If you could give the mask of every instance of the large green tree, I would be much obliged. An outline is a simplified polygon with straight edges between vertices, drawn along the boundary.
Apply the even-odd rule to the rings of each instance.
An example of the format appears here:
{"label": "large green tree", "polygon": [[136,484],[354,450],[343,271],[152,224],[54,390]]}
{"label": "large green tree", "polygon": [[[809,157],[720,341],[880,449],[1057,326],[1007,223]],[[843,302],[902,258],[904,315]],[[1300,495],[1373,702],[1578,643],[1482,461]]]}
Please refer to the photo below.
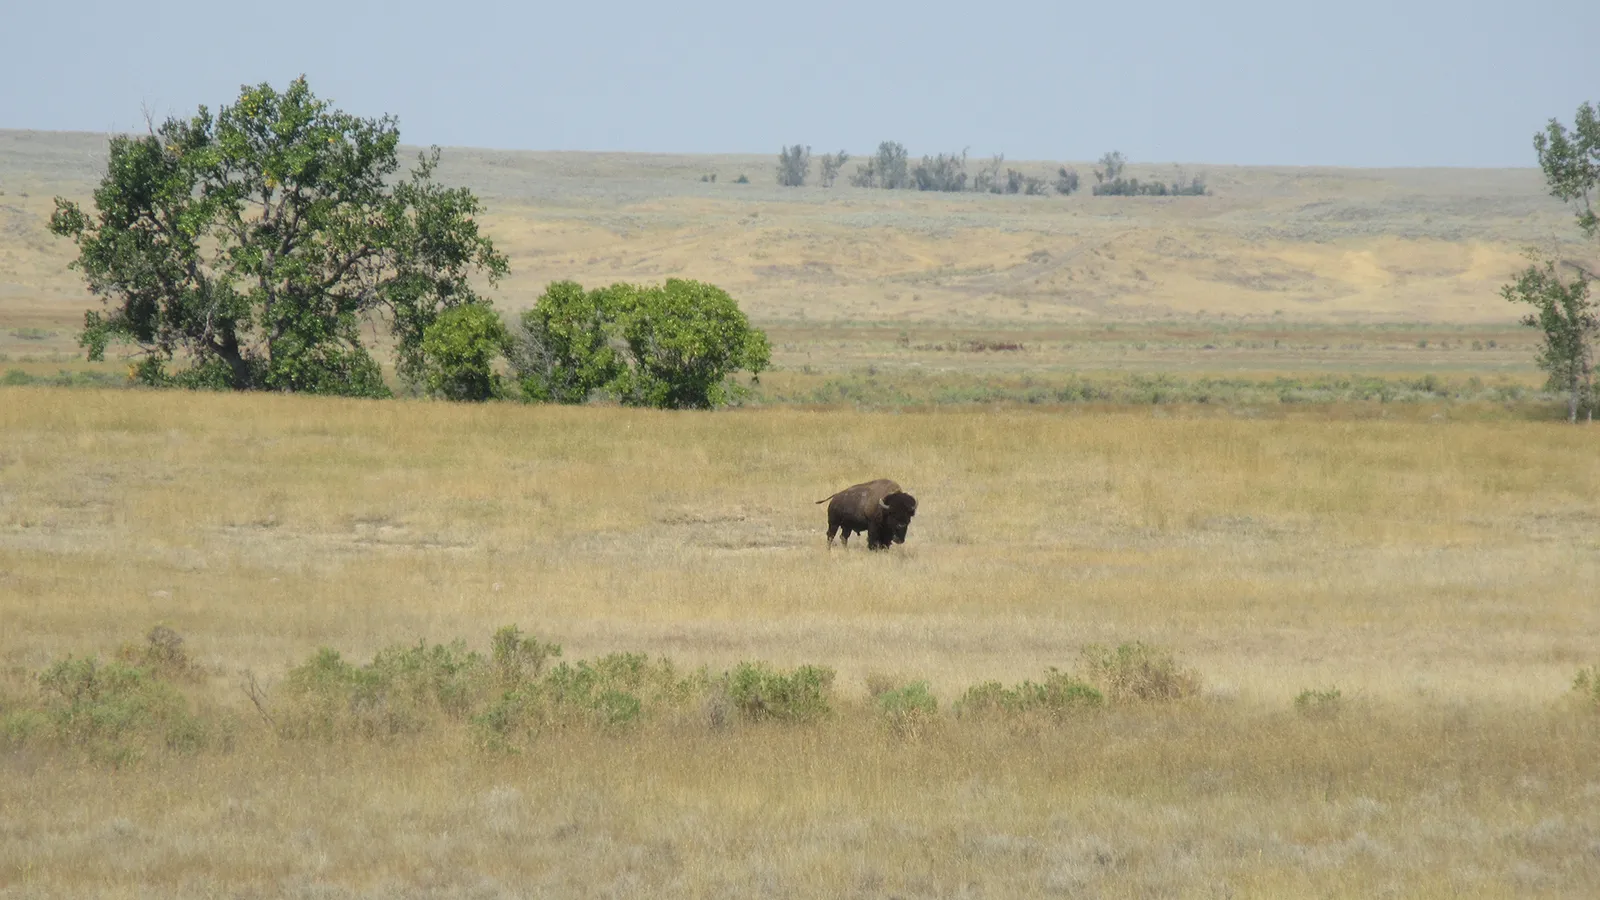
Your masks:
{"label": "large green tree", "polygon": [[111,340],[131,341],[145,353],[138,370],[146,381],[373,396],[388,392],[360,331],[364,321],[385,321],[394,336],[399,374],[419,385],[426,377],[424,335],[442,310],[487,302],[470,283],[476,273],[493,285],[509,267],[473,218],[481,207],[471,191],[435,183],[438,148],[422,155],[410,173],[399,175],[397,121],[354,117],[315,97],[302,76],[281,93],[266,84],[243,87],[237,102],[213,116],[203,105],[191,119],[172,118],[147,135],[112,137],[107,171],[94,196],[94,215],[58,197],[50,229],[77,242],[76,266],[108,309],[87,312],[82,343],[98,359]]}
{"label": "large green tree", "polygon": [[[1595,275],[1582,263],[1569,259],[1558,260],[1535,253],[1532,263],[1500,292],[1507,300],[1535,307],[1522,323],[1541,330],[1544,338],[1536,361],[1549,375],[1549,388],[1566,394],[1569,421],[1576,421],[1581,407],[1592,419],[1594,401],[1593,380],[1596,336],[1600,334],[1600,312],[1588,288]],[[1577,221],[1582,232],[1589,238],[1600,238],[1600,219],[1594,209],[1595,194],[1600,190],[1600,116],[1590,103],[1580,105],[1571,131],[1556,119],[1551,119],[1545,131],[1534,135],[1533,143],[1551,195],[1576,206]]]}

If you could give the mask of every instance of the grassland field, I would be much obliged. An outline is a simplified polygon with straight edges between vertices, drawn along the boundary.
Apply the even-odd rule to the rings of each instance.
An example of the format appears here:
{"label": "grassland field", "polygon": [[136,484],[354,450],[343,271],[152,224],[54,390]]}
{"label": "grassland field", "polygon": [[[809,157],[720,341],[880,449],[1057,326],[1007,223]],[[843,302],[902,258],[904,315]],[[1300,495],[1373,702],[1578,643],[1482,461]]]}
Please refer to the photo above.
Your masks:
{"label": "grassland field", "polygon": [[[1204,169],[1214,196],[1176,200],[905,195],[767,186],[772,159],[446,151],[445,179],[473,186],[514,268],[496,303],[513,314],[554,277],[596,283],[687,275],[727,286],[774,341],[774,363],[748,407],[715,414],[160,392],[115,388],[126,362],[83,362],[72,330],[92,301],[66,267],[70,250],[41,231],[53,194],[85,198],[103,161],[104,136],[0,132],[0,461],[0,897],[817,897],[1593,897],[1600,892],[1600,695],[1573,690],[1575,676],[1600,664],[1600,464],[1591,427],[1562,424],[1532,362],[1535,337],[1496,293],[1531,242],[1579,255],[1566,209],[1544,195],[1537,171]],[[829,714],[805,723],[727,718],[710,694],[651,708],[622,728],[564,719],[485,744],[484,718],[411,697],[405,727],[360,731],[344,707],[310,737],[284,724],[315,712],[294,679],[323,646],[360,666],[390,648],[463,642],[482,655],[505,624],[559,645],[569,664],[631,650],[713,678],[748,661],[832,669]],[[1085,651],[1137,642],[1169,651],[1199,689],[1170,701],[1106,692],[1103,706],[979,716],[961,703],[973,685],[1047,681],[1053,668],[1096,680]],[[907,543],[883,554],[825,548],[820,496],[878,475],[897,478],[921,503]],[[39,676],[68,659],[135,660],[155,625],[182,635],[182,669],[147,667],[165,692],[68,699]],[[886,713],[885,693],[924,681],[938,708],[909,727]],[[175,698],[186,713],[150,729],[151,697]]]}

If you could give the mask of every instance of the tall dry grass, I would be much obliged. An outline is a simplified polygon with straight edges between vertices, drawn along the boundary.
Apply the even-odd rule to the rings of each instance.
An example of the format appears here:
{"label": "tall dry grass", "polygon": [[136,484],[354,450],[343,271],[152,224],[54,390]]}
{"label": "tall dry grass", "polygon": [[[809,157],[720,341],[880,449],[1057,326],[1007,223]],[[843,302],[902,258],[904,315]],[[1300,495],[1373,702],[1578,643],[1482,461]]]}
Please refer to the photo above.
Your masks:
{"label": "tall dry grass", "polygon": [[[1600,661],[1600,606],[1594,602],[1600,467],[1590,430],[1551,424],[1157,418],[1145,412],[882,414],[788,411],[705,414],[0,388],[0,702],[25,694],[31,674],[69,653],[106,655],[161,622],[177,630],[210,677],[190,689],[242,717],[235,746],[113,771],[34,748],[0,755],[0,892],[17,896],[286,895],[1075,896],[1592,896],[1600,886],[1598,718],[1562,701],[1576,669]],[[832,722],[803,728],[652,726],[624,735],[567,732],[512,758],[481,755],[450,731],[387,744],[281,742],[257,723],[234,674],[248,667],[269,687],[323,644],[361,660],[389,644],[464,637],[478,645],[507,622],[563,643],[570,658],[627,649],[720,668],[742,659],[836,667],[843,709]],[[946,708],[966,686],[1072,665],[1085,646],[1137,640],[1168,647],[1202,675],[1202,697],[1173,705],[1123,706],[1059,727],[941,719],[909,742],[875,726],[864,698],[868,675],[927,679]],[[907,544],[885,554],[824,550],[821,498],[852,481],[894,476],[922,502]],[[1297,715],[1294,696],[1335,685],[1347,701],[1330,719]]]}

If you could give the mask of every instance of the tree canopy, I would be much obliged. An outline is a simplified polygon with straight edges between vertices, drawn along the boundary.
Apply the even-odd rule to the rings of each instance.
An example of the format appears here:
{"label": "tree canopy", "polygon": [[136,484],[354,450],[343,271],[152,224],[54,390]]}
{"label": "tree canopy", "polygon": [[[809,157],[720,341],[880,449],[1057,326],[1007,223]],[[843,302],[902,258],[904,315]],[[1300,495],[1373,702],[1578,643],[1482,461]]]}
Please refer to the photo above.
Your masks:
{"label": "tree canopy", "polygon": [[1600,218],[1594,208],[1595,194],[1600,188],[1600,115],[1592,104],[1586,102],[1577,109],[1573,129],[1569,132],[1563,124],[1552,117],[1545,132],[1534,135],[1534,146],[1551,194],[1562,200],[1576,205],[1579,226],[1589,238],[1600,238]]}
{"label": "tree canopy", "polygon": [[770,345],[764,333],[751,326],[733,298],[720,288],[693,280],[671,279],[658,286],[615,285],[587,291],[573,282],[554,282],[523,317],[522,339],[513,359],[526,399],[580,404],[599,392],[609,394],[624,405],[677,409],[711,409],[737,399],[743,391],[730,377],[741,370],[757,377],[770,364]]}
{"label": "tree canopy", "polygon": [[[1523,318],[1523,324],[1541,329],[1544,338],[1536,361],[1549,375],[1549,389],[1566,393],[1569,421],[1576,421],[1581,407],[1592,417],[1595,400],[1593,384],[1595,336],[1600,335],[1600,312],[1588,288],[1595,275],[1580,263],[1569,259],[1558,260],[1534,251],[1532,264],[1500,291],[1509,302],[1530,304],[1535,310]],[[1600,238],[1600,220],[1594,208],[1595,193],[1600,190],[1600,119],[1594,106],[1587,102],[1578,107],[1572,131],[1552,117],[1545,131],[1534,135],[1533,144],[1552,196],[1575,205],[1579,228],[1589,238]]]}
{"label": "tree canopy", "polygon": [[400,377],[419,386],[426,380],[425,334],[442,310],[464,305],[488,305],[469,281],[476,273],[493,285],[510,267],[472,218],[481,210],[477,198],[466,188],[447,188],[433,181],[439,149],[422,154],[409,174],[399,177],[397,120],[356,118],[315,97],[302,76],[280,94],[268,84],[243,87],[237,102],[213,116],[204,105],[189,119],[172,118],[146,135],[112,137],[107,171],[94,196],[94,214],[58,197],[50,229],[75,241],[80,252],[74,263],[108,310],[87,312],[82,342],[94,359],[114,340],[133,342],[146,354],[137,371],[145,381],[372,396],[388,393],[378,365],[361,339],[365,321],[386,321],[394,337]]}

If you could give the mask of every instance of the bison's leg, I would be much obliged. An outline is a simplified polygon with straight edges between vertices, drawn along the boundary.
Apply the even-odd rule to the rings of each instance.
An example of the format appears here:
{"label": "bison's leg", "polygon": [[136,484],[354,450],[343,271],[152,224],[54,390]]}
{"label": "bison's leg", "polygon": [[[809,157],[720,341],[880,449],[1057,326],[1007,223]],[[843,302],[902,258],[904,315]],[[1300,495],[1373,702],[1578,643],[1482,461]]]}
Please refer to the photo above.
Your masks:
{"label": "bison's leg", "polygon": [[869,550],[878,550],[886,546],[886,541],[883,540],[883,536],[879,533],[879,529],[869,522],[868,528],[866,530]]}
{"label": "bison's leg", "polygon": [[841,531],[840,540],[841,547],[847,548],[849,540],[853,533],[851,527],[846,524]]}
{"label": "bison's leg", "polygon": [[[839,529],[839,524],[835,521],[830,521],[827,536],[827,542],[830,549],[833,545],[837,533]],[[846,528],[844,536],[847,541],[849,535],[849,531]]]}

